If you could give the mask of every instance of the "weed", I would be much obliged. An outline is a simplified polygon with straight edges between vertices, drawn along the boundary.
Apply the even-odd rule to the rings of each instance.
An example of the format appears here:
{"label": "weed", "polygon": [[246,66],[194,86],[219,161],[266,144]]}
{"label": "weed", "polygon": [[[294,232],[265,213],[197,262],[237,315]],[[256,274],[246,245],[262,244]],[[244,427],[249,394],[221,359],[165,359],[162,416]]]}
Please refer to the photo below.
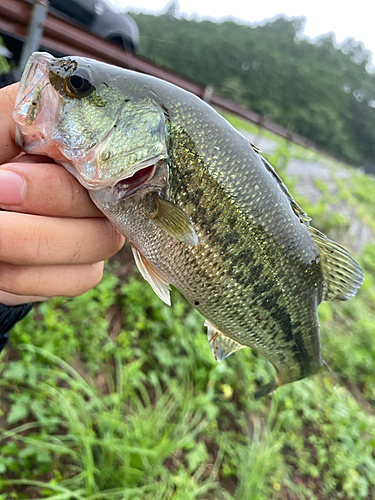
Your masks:
{"label": "weed", "polygon": [[[172,293],[172,309],[161,303],[147,283],[133,276],[121,283],[115,267],[108,267],[101,283],[94,289],[72,300],[54,299],[36,306],[33,312],[13,329],[9,355],[1,354],[0,401],[0,499],[112,500],[207,500],[296,499],[300,500],[375,499],[375,396],[374,365],[375,244],[371,241],[363,247],[359,260],[365,272],[365,281],[357,296],[346,303],[324,303],[319,307],[323,356],[330,368],[313,377],[278,389],[275,394],[260,401],[253,398],[254,389],[272,377],[272,369],[265,359],[249,349],[242,350],[219,364],[212,359],[203,326],[203,319],[176,291]],[[346,232],[350,221],[332,209],[332,202],[345,201],[360,219],[374,230],[374,181],[355,171],[347,178],[338,177],[335,162],[308,151],[307,156],[326,162],[336,186],[335,199],[322,181],[314,183],[322,196],[313,203],[307,203],[295,182],[285,179],[285,171],[290,160],[303,154],[302,148],[279,141],[273,161],[297,201],[313,219],[314,226],[333,234]],[[248,125],[231,120],[240,129]]]}

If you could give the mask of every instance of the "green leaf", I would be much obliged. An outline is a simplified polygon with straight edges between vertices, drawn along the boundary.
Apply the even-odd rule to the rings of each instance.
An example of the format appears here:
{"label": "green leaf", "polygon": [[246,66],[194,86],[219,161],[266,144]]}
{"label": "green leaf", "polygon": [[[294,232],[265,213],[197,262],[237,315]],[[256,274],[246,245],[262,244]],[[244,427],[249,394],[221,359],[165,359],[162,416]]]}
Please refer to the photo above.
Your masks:
{"label": "green leaf", "polygon": [[205,445],[201,442],[196,445],[192,451],[188,452],[186,458],[187,458],[189,470],[192,472],[197,469],[197,467],[208,459],[208,454]]}
{"label": "green leaf", "polygon": [[17,403],[13,404],[7,416],[6,421],[9,425],[11,425],[19,421],[25,419],[28,414],[28,407],[22,402]]}

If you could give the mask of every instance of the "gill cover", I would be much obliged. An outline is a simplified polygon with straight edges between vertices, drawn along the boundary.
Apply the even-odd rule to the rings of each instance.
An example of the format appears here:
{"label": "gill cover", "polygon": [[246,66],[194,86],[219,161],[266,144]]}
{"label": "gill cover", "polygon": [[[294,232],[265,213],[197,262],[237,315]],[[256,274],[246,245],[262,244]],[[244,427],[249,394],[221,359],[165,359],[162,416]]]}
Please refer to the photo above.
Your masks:
{"label": "gill cover", "polygon": [[165,141],[165,118],[163,110],[146,88],[136,85],[137,74],[133,75],[133,83],[124,77],[123,70],[95,61],[79,57],[54,58],[47,53],[34,53],[29,60],[20,84],[16,104],[15,119],[17,123],[17,133],[18,141],[25,151],[38,153],[45,150],[59,163],[63,165],[88,189],[97,190],[113,185],[121,179],[129,178],[141,169],[155,164],[162,159],[167,158],[167,149]]}
{"label": "gill cover", "polygon": [[51,136],[52,140],[58,144],[61,152],[75,166],[75,174],[85,187],[95,190],[114,185],[118,180],[131,177],[139,170],[156,163],[167,156],[165,140],[165,119],[163,110],[147,93],[138,88],[127,85],[125,92],[124,77],[118,78],[110,66],[80,57],[49,60],[47,67],[50,83],[63,98],[58,121]]}

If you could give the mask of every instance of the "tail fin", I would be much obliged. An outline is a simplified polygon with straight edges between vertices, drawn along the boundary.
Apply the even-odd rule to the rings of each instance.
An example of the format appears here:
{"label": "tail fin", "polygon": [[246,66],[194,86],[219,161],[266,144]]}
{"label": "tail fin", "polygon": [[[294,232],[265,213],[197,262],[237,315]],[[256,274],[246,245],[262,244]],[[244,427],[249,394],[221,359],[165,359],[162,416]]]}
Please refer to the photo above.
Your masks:
{"label": "tail fin", "polygon": [[254,398],[257,399],[261,397],[263,397],[273,392],[277,387],[276,380],[274,380],[259,388],[254,394]]}

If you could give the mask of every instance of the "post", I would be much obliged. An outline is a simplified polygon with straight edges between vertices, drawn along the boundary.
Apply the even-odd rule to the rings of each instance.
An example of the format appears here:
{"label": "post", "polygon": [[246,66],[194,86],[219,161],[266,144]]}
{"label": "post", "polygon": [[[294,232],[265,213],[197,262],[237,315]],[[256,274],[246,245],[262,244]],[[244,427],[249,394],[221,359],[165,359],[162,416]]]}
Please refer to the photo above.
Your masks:
{"label": "post", "polygon": [[35,1],[27,31],[27,36],[22,48],[22,51],[18,67],[19,71],[23,71],[26,65],[28,59],[31,54],[39,49],[40,41],[44,28],[44,22],[49,8],[49,4],[48,0],[35,0]]}
{"label": "post", "polygon": [[209,104],[212,98],[214,92],[214,88],[213,85],[209,84],[205,87],[204,91],[203,100],[204,101]]}

